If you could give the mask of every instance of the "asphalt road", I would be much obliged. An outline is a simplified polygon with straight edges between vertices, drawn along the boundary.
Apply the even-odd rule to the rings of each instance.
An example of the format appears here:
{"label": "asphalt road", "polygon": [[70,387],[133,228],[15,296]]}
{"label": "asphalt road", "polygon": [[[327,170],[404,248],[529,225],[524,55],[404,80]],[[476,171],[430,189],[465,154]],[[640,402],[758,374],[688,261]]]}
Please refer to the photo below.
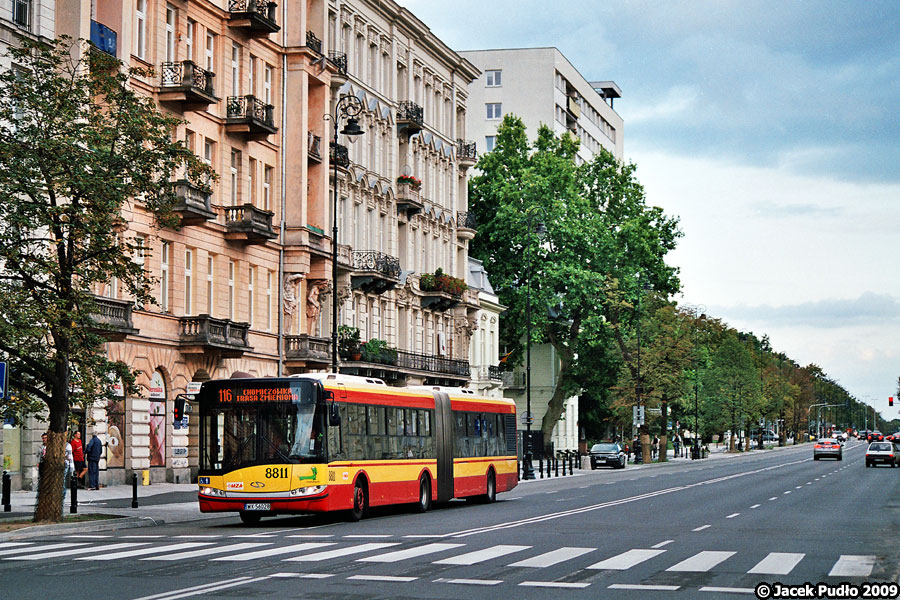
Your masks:
{"label": "asphalt road", "polygon": [[433,599],[560,598],[749,598],[758,584],[898,582],[900,551],[897,544],[900,469],[864,467],[864,443],[848,442],[843,461],[812,461],[810,445],[679,465],[656,465],[622,470],[580,471],[573,477],[526,482],[488,506],[455,501],[422,515],[403,509],[376,510],[371,518],[352,525],[333,515],[266,519],[257,527],[242,526],[236,516],[135,530],[39,538],[0,544],[0,598],[18,599],[71,598],[73,589],[107,600],[172,600],[179,598]]}

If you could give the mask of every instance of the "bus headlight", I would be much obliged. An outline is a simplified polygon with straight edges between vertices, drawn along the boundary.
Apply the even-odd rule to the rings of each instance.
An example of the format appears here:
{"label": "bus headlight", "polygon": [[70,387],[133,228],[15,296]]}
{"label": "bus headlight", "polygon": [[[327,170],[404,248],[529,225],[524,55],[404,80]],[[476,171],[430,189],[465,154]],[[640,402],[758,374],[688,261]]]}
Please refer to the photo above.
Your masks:
{"label": "bus headlight", "polygon": [[291,490],[291,496],[298,497],[316,495],[322,493],[326,489],[326,485],[320,485],[318,486],[303,487]]}
{"label": "bus headlight", "polygon": [[223,490],[220,490],[215,488],[207,487],[203,487],[200,491],[201,494],[209,496],[225,497],[227,493]]}

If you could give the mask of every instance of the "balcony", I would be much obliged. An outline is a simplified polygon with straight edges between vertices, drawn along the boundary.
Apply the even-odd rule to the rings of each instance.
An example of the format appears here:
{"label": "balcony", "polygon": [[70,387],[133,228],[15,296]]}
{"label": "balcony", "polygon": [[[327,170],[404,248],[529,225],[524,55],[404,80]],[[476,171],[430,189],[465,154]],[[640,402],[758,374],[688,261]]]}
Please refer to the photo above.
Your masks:
{"label": "balcony", "polygon": [[464,240],[470,240],[474,238],[477,227],[476,219],[474,213],[470,212],[457,212],[457,217],[456,221],[457,227],[457,238]]}
{"label": "balcony", "polygon": [[453,308],[459,304],[461,299],[461,295],[456,295],[441,291],[430,291],[422,293],[421,304],[422,308],[437,312],[444,312]]}
{"label": "balcony", "polygon": [[499,366],[492,366],[494,365],[488,367],[488,378],[491,380],[502,381],[501,370]]}
{"label": "balcony", "polygon": [[330,142],[330,159],[331,163],[341,169],[348,169],[351,163],[349,156],[349,152],[347,147],[341,144],[337,144],[334,142]]}
{"label": "balcony", "polygon": [[398,131],[405,134],[407,138],[421,131],[424,126],[424,119],[422,107],[411,101],[403,101],[399,103],[397,111],[397,117]]}
{"label": "balcony", "polygon": [[274,106],[263,102],[251,94],[246,96],[232,96],[227,98],[226,124],[225,128],[228,133],[242,134],[252,138],[264,138],[269,135],[277,133],[277,128],[274,124]]}
{"label": "balcony", "polygon": [[327,62],[337,71],[331,75],[331,88],[336,91],[340,89],[346,82],[348,77],[348,68],[347,57],[344,52],[334,51],[328,52]]}
{"label": "balcony", "polygon": [[278,235],[273,226],[273,213],[258,208],[249,203],[244,205],[225,208],[226,218],[226,230],[225,239],[250,244],[265,244],[268,240],[275,239]]}
{"label": "balcony", "polygon": [[121,300],[98,296],[94,296],[94,300],[98,311],[93,315],[93,323],[98,326],[92,330],[101,335],[108,341],[118,342],[125,340],[128,335],[137,335],[140,331],[133,327],[132,312],[134,304],[133,300]]}
{"label": "balcony", "polygon": [[376,251],[353,251],[351,258],[351,287],[367,293],[380,294],[398,286],[400,282],[401,271],[399,259]]}
{"label": "balcony", "polygon": [[457,159],[461,168],[468,168],[474,166],[477,162],[476,142],[459,139],[457,141]]}
{"label": "balcony", "polygon": [[112,56],[117,56],[117,32],[102,24],[91,19],[90,26],[90,42],[100,50]]}
{"label": "balcony", "polygon": [[300,335],[286,335],[284,342],[285,361],[288,367],[294,366],[299,367],[306,366],[313,363],[318,364],[329,364],[331,360],[331,348],[332,340],[328,338],[311,337],[305,334]]}
{"label": "balcony", "polygon": [[174,182],[177,201],[173,208],[173,212],[180,214],[182,226],[190,226],[199,224],[216,218],[216,213],[211,206],[211,190],[207,187],[203,187],[183,179]]}
{"label": "balcony", "polygon": [[242,356],[244,352],[252,351],[248,341],[249,331],[249,323],[237,323],[230,320],[213,318],[206,314],[195,316],[187,316],[178,318],[180,327],[179,342],[181,352],[187,354],[201,354],[209,352],[221,353],[222,358],[234,358]]}
{"label": "balcony", "polygon": [[252,37],[264,37],[281,30],[275,21],[277,4],[268,0],[229,0],[228,4],[229,10],[229,26],[243,29]]}
{"label": "balcony", "polygon": [[402,380],[412,376],[425,376],[426,384],[433,385],[464,386],[469,380],[470,370],[469,361],[448,358],[443,356],[422,354],[390,348],[373,359],[367,360],[353,360],[348,356],[342,356],[341,372],[348,374],[379,377],[388,381]]}
{"label": "balcony", "polygon": [[411,217],[420,212],[424,209],[424,202],[421,198],[420,193],[420,185],[408,183],[398,183],[396,199],[397,210],[402,212],[405,211],[407,218]]}
{"label": "balcony", "polygon": [[320,55],[322,54],[322,41],[311,31],[307,31],[306,36],[306,47],[316,53]]}
{"label": "balcony", "polygon": [[321,142],[321,137],[310,132],[308,132],[308,160],[319,163],[322,163]]}
{"label": "balcony", "polygon": [[179,102],[187,105],[203,107],[219,102],[214,93],[214,73],[205,70],[189,60],[179,62],[165,62],[161,64],[160,101],[167,102]]}

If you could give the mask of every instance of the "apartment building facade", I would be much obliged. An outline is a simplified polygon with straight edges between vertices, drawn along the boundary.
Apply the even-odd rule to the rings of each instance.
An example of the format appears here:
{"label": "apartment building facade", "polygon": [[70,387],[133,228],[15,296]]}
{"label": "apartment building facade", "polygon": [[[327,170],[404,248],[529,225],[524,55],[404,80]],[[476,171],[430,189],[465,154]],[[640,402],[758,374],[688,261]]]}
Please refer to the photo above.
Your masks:
{"label": "apartment building facade", "polygon": [[[623,120],[613,109],[614,99],[621,97],[621,91],[613,81],[588,82],[558,49],[551,47],[462,51],[461,55],[472,62],[482,73],[469,89],[468,133],[486,151],[492,150],[496,140],[497,127],[505,114],[514,114],[523,120],[529,140],[534,141],[539,125],[547,125],[558,135],[569,133],[581,141],[576,161],[587,162],[604,147],[621,160],[624,152]],[[540,426],[556,384],[559,361],[551,345],[538,345],[532,348],[532,369],[531,406],[535,427]],[[555,450],[578,450],[578,396],[566,398],[564,410],[549,441]],[[518,411],[524,414],[526,409],[525,372],[520,366],[513,371],[503,373],[506,396],[516,399]]]}
{"label": "apartment building facade", "polygon": [[[130,200],[123,209],[123,235],[145,249],[137,258],[157,281],[153,304],[139,306],[115,280],[96,289],[104,322],[111,324],[107,354],[136,370],[139,394],[127,395],[120,383],[113,385],[108,399],[74,415],[86,438],[96,432],[106,445],[100,471],[102,484],[126,482],[134,472],[148,471],[152,481],[189,481],[196,472],[198,431],[190,414],[180,424],[172,424],[173,399],[205,380],[240,373],[269,376],[328,370],[331,362],[332,294],[337,293],[341,332],[357,331],[361,342],[376,339],[387,352],[340,352],[340,371],[382,377],[390,384],[466,385],[470,379],[469,348],[479,306],[477,289],[460,289],[468,273],[468,243],[476,229],[467,213],[466,170],[476,162],[473,145],[465,143],[467,88],[479,71],[435,37],[413,14],[392,1],[286,0],[278,4],[261,0],[63,0],[55,4],[59,17],[47,35],[64,33],[86,39],[130,65],[152,69],[152,75],[133,79],[132,86],[186,122],[173,133],[220,175],[204,185],[173,175],[179,200],[181,229],[157,229],[139,200]],[[364,133],[355,143],[332,139],[336,102],[350,93],[363,103],[359,117]],[[43,424],[34,419],[23,426],[17,487],[31,488],[35,480],[34,452]],[[337,188],[338,280],[331,281],[335,184]]]}

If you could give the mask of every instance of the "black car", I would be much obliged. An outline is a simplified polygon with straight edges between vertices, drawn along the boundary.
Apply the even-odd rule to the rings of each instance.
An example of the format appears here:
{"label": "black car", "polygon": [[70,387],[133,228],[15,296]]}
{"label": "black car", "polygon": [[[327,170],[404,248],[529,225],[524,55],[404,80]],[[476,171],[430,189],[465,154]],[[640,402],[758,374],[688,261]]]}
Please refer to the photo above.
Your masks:
{"label": "black car", "polygon": [[623,446],[616,442],[607,442],[593,445],[590,451],[590,455],[591,469],[595,469],[599,466],[609,466],[615,468],[624,468],[627,462],[626,454]]}

